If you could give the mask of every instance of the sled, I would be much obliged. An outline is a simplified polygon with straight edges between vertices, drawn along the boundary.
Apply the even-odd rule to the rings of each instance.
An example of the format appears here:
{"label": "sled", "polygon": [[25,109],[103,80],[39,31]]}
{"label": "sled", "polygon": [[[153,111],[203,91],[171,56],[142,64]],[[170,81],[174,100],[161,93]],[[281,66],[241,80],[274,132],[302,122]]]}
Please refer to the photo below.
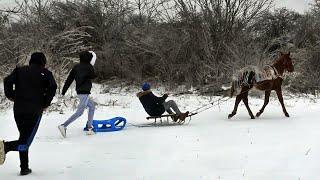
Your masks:
{"label": "sled", "polygon": [[[145,118],[148,120],[154,120],[154,125],[158,124],[157,123],[157,120],[161,121],[160,122],[161,125],[163,123],[163,119],[165,119],[167,124],[171,124],[169,122],[169,118],[174,118],[172,117],[176,114],[165,114],[167,115],[155,116],[150,116]],[[185,120],[181,121],[182,120],[179,120],[175,123],[182,125],[180,124],[184,124],[185,122]],[[187,120],[188,116],[190,118],[189,123],[190,121],[192,116],[195,115],[196,115],[196,113],[193,113],[189,114],[186,118]]]}
{"label": "sled", "polygon": [[158,123],[155,124],[154,122],[149,123],[151,122],[148,123],[136,124],[131,124],[133,123],[129,124],[134,127],[141,128],[157,128],[166,127],[179,126],[183,126],[188,124],[180,124],[173,122],[168,122],[170,123],[164,122],[162,124]]}
{"label": "sled", "polygon": [[[116,117],[111,119],[105,120],[93,120],[92,127],[93,125],[93,131],[96,132],[108,132],[119,131],[123,129],[125,127],[126,123],[126,119],[122,117]],[[87,127],[86,128],[85,126],[84,131],[87,131]]]}

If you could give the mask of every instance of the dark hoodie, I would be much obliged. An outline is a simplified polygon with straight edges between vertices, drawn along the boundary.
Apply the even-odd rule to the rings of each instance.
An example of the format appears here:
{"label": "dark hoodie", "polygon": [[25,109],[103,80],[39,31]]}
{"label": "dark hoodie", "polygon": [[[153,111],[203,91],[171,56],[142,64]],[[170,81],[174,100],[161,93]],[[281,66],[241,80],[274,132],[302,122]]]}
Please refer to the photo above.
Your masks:
{"label": "dark hoodie", "polygon": [[13,72],[8,76],[4,80],[4,89],[6,97],[13,101],[14,101],[14,111],[20,113],[32,113],[41,114],[43,109],[48,107],[52,100],[55,95],[57,87],[55,80],[51,72],[45,68],[46,59],[43,53],[33,53],[28,66],[19,67],[15,68]]}
{"label": "dark hoodie", "polygon": [[94,69],[90,62],[92,58],[92,54],[89,52],[85,51],[85,52],[80,53],[80,63],[75,65],[69,74],[69,75],[65,83],[62,91],[62,95],[66,95],[65,94],[70,86],[74,79],[76,82],[76,88],[77,94],[90,94],[91,92],[92,84],[91,80],[95,78],[95,74]]}
{"label": "dark hoodie", "polygon": [[143,91],[138,93],[137,96],[142,104],[146,112],[151,116],[161,116],[165,111],[165,109],[163,105],[164,102],[168,96],[167,94],[163,95],[162,97],[158,97],[153,94],[151,90],[146,90],[148,91]]}

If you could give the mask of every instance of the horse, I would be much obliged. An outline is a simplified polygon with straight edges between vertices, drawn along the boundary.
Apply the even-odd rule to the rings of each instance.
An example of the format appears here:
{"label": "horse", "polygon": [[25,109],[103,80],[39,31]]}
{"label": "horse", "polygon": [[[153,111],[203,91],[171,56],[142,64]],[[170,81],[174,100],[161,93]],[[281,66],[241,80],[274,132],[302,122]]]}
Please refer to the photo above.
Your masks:
{"label": "horse", "polygon": [[272,90],[276,91],[277,96],[282,107],[283,112],[286,117],[290,117],[285,107],[282,92],[282,88],[281,88],[283,80],[283,75],[285,71],[292,72],[294,71],[294,68],[292,60],[290,56],[290,52],[287,54],[280,52],[280,55],[278,59],[274,61],[273,65],[267,65],[262,69],[252,66],[240,70],[236,77],[234,77],[231,83],[231,87],[230,94],[231,98],[236,93],[236,99],[234,107],[232,113],[228,115],[228,119],[229,119],[236,115],[239,104],[242,100],[246,107],[251,118],[252,119],[256,119],[252,112],[249,106],[248,101],[248,95],[249,91],[253,88],[263,91],[265,91],[265,97],[263,106],[260,110],[256,115],[256,117],[260,117],[269,102],[269,98]]}

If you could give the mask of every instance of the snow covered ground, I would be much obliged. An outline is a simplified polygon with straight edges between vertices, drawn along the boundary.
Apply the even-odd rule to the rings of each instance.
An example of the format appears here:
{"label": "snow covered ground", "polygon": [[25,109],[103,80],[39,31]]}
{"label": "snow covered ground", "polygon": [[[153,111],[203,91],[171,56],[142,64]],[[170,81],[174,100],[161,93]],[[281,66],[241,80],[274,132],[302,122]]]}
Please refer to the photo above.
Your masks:
{"label": "snow covered ground", "polygon": [[[290,99],[285,100],[291,118],[285,118],[277,99],[272,99],[265,112],[259,119],[251,120],[244,106],[240,105],[238,113],[231,121],[226,118],[233,108],[234,98],[194,117],[190,124],[181,126],[151,127],[140,128],[129,125],[122,131],[110,133],[99,133],[94,136],[86,136],[82,129],[85,123],[86,114],[68,128],[66,139],[62,139],[56,127],[69,117],[73,110],[69,109],[62,114],[55,112],[45,114],[36,137],[30,151],[30,165],[33,170],[33,174],[26,177],[19,177],[18,153],[13,152],[8,154],[6,162],[0,169],[0,180],[92,180],[99,179],[122,180],[198,180],[202,179],[211,180],[217,179],[232,180],[316,180],[320,178],[320,141],[320,122],[319,118],[320,102],[312,102],[307,99]],[[95,119],[105,119],[117,116],[126,117],[129,123],[140,124],[147,123],[146,115],[134,93],[127,95],[111,93],[95,95],[95,100],[101,103],[113,104],[116,106],[101,106],[96,112]],[[13,140],[17,138],[18,133],[15,127],[12,110],[0,111],[0,138],[7,140]],[[186,95],[177,97],[168,97],[177,101],[183,110],[191,110],[209,102],[209,98],[193,95]],[[263,104],[263,99],[249,98],[252,111],[257,112]]]}

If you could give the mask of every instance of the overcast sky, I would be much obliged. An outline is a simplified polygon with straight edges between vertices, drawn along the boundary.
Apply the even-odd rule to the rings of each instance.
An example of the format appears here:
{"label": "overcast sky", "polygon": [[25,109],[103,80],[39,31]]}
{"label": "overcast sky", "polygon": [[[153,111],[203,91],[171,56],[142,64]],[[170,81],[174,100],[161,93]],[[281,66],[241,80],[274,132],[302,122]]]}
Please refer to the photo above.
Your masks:
{"label": "overcast sky", "polygon": [[[275,0],[275,3],[276,7],[286,7],[286,8],[295,10],[301,13],[308,10],[310,6],[308,5],[314,1],[315,0]],[[14,2],[14,0],[0,0],[0,8],[4,8],[2,7],[7,6]]]}
{"label": "overcast sky", "polygon": [[286,7],[286,8],[295,10],[301,13],[303,13],[303,12],[308,10],[310,8],[310,4],[314,2],[314,0],[275,0],[275,3],[277,7]]}

